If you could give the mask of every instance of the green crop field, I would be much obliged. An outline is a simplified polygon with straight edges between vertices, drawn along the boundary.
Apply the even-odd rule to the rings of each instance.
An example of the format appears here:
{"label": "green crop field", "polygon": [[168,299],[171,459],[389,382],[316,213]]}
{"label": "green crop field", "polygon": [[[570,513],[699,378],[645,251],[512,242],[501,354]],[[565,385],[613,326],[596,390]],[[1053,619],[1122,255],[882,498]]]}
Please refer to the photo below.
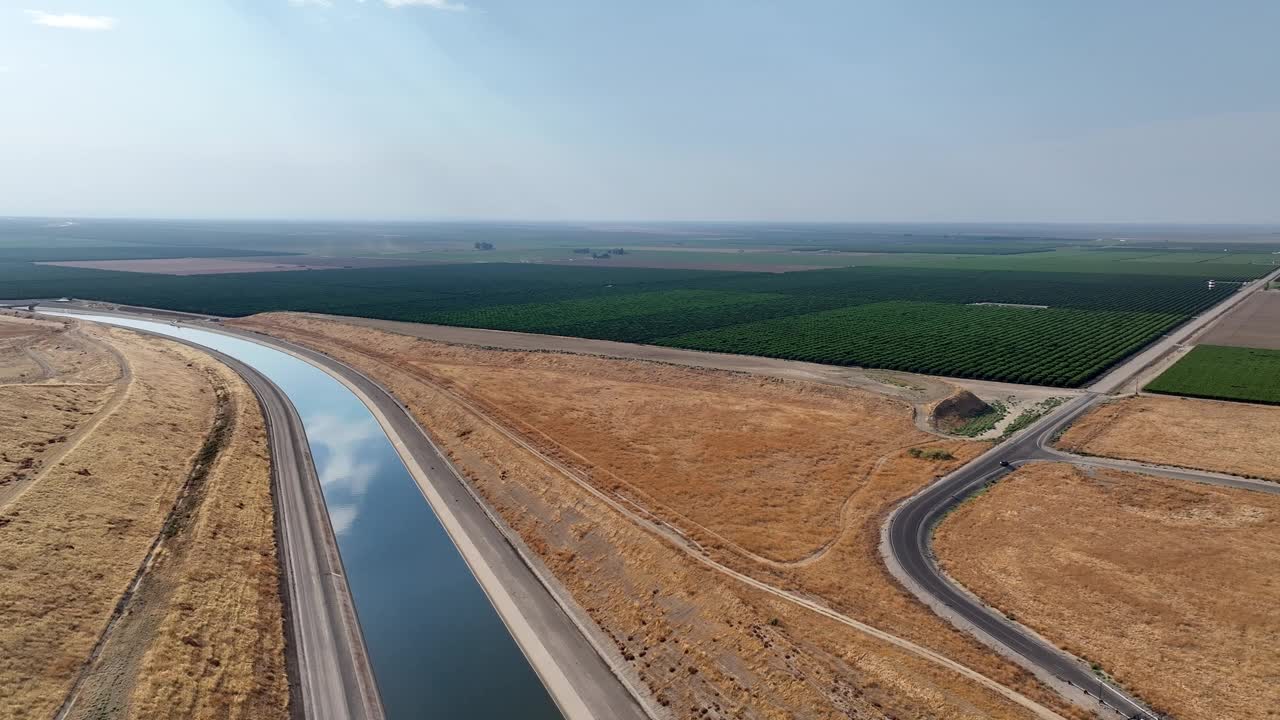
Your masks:
{"label": "green crop field", "polygon": [[1151,392],[1202,398],[1274,404],[1280,404],[1280,351],[1250,348],[1201,345],[1195,348],[1144,388]]}
{"label": "green crop field", "polygon": [[998,307],[982,307],[906,302],[886,302],[744,324],[663,339],[659,344],[723,352],[745,353],[836,364],[877,367],[913,372],[1057,386],[1078,386],[1180,321],[1178,315],[1061,309],[1038,310]]}
{"label": "green crop field", "polygon": [[850,264],[861,266],[906,267],[974,271],[996,270],[1051,273],[1068,272],[1113,275],[1156,275],[1190,277],[1228,281],[1252,280],[1280,267],[1280,255],[1268,252],[1246,251],[1207,253],[1203,252],[1123,249],[1086,249],[1073,247],[1025,254],[989,255],[898,254],[892,255],[850,256]]}
{"label": "green crop field", "polygon": [[[1036,384],[1077,387],[1184,320],[1236,292],[1230,285],[1208,288],[1202,277],[1163,273],[1132,274],[872,266],[785,273],[730,272],[490,263],[179,277],[83,269],[0,261],[0,298],[67,296],[230,316],[274,310],[292,310],[594,338]],[[985,258],[1042,257],[1051,252]],[[985,303],[1048,307],[1012,307]]]}

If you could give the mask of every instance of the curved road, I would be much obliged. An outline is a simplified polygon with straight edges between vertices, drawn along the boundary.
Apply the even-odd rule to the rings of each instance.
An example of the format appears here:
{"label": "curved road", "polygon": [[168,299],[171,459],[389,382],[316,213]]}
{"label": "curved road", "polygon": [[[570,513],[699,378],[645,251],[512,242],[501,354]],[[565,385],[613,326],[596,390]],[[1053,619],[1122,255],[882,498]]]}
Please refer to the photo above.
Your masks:
{"label": "curved road", "polygon": [[888,519],[884,547],[890,568],[915,594],[940,613],[1033,671],[1036,675],[1077,702],[1098,698],[1125,717],[1154,718],[1158,717],[1128,695],[1100,679],[1084,662],[1067,654],[993,610],[953,582],[939,569],[931,548],[932,533],[937,523],[970,495],[1010,471],[1018,464],[1038,458],[1042,440],[1089,408],[1100,396],[1085,395],[1068,402],[1059,412],[1043,419],[1019,436],[996,447],[907,500]]}
{"label": "curved road", "polygon": [[1087,393],[1069,401],[1010,440],[995,447],[901,503],[882,527],[882,553],[891,572],[915,595],[941,615],[1019,663],[1074,702],[1117,716],[1153,720],[1161,717],[1133,697],[1102,679],[1083,661],[1060,650],[1029,629],[1004,617],[946,576],[938,566],[931,548],[932,533],[938,522],[971,495],[1024,463],[1042,461],[1067,462],[1083,466],[1102,467],[1279,494],[1280,485],[1227,475],[1118,460],[1076,456],[1049,447],[1054,436],[1110,392],[1224,315],[1227,311],[1280,273],[1275,271],[1158,340],[1095,382]]}
{"label": "curved road", "polygon": [[252,389],[261,407],[268,435],[277,523],[277,544],[285,594],[286,630],[291,651],[287,659],[291,697],[299,704],[294,715],[309,720],[382,720],[385,716],[366,651],[302,421],[292,403],[280,388],[248,364],[198,343],[134,328],[126,328],[188,345],[212,356],[239,374]]}
{"label": "curved road", "polygon": [[[631,679],[620,675],[606,658],[612,648],[590,621],[564,606],[573,603],[534,560],[521,552],[518,539],[481,502],[408,411],[384,387],[332,357],[272,336],[197,322],[190,325],[202,330],[241,338],[287,353],[317,366],[348,386],[375,414],[390,424],[384,427],[405,464],[419,466],[466,538],[452,537],[456,545],[465,540],[500,579],[501,591],[514,610],[499,613],[530,661],[568,720],[601,717],[622,720],[649,720],[650,714]],[[309,720],[381,720],[384,715],[301,419],[285,393],[250,365],[199,344],[167,335],[157,335],[208,352],[242,376],[259,399],[266,420],[276,495],[280,556],[287,593],[291,691],[300,703],[298,715]],[[149,313],[113,312],[67,307],[77,313],[125,317],[164,322]],[[512,611],[524,618],[520,626],[512,626]],[[494,589],[481,583],[497,607]],[[431,504],[438,517],[444,509]],[[204,318],[182,317],[183,322]]]}
{"label": "curved road", "polygon": [[[1118,716],[1156,720],[1159,716],[1121,690],[1104,681],[1082,661],[1058,649],[1028,629],[1005,618],[946,577],[937,565],[930,546],[933,528],[952,509],[981,488],[1026,462],[1055,461],[1141,472],[1280,494],[1280,486],[1225,475],[1099,458],[1082,458],[1050,448],[1047,441],[1101,398],[1098,392],[1110,392],[1215,320],[1269,280],[1280,274],[1279,270],[1180,327],[1098,380],[1087,394],[1076,397],[1014,437],[906,500],[891,514],[882,529],[882,550],[890,570],[916,595],[942,615],[1020,663],[1068,697],[1085,706],[1100,701]],[[405,410],[379,385],[328,357],[271,337],[266,344],[300,355],[359,386],[391,417],[401,437],[413,440],[409,452],[420,457],[432,470],[465,485]],[[611,688],[593,701],[628,715],[644,716],[628,693],[619,693],[617,680],[598,657],[573,673],[609,680]],[[292,441],[285,430],[278,439],[276,428],[289,425],[278,406],[269,418],[273,448],[286,448],[302,436],[300,459],[281,464],[295,468],[311,466],[300,424]],[[561,614],[547,606],[543,620],[562,627],[556,635],[561,653],[578,644],[568,655],[583,659],[582,635],[569,631]],[[289,402],[264,377],[252,382],[255,372],[226,358],[255,388],[269,413],[268,399],[273,391],[285,404]],[[325,682],[314,686],[310,708],[324,707]],[[341,670],[328,669],[326,674],[350,682]]]}
{"label": "curved road", "polygon": [[279,558],[287,594],[287,625],[294,650],[289,659],[297,665],[290,678],[304,719],[382,720],[384,713],[366,650],[302,422],[290,400],[274,383],[245,363],[202,346],[192,344],[228,365],[246,381],[259,400],[267,427],[276,500]]}

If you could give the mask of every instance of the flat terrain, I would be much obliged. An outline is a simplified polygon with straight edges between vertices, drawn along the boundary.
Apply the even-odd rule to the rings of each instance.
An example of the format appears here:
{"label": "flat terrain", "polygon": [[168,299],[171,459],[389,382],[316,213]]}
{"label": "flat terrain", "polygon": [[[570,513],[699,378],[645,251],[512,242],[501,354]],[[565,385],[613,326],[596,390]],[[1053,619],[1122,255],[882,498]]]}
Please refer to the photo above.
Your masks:
{"label": "flat terrain", "polygon": [[311,270],[307,265],[292,263],[262,262],[227,258],[173,258],[169,259],[115,260],[50,262],[37,264],[62,267],[107,270],[121,272],[161,274],[179,276],[236,273],[251,273]]}
{"label": "flat terrain", "polygon": [[1274,289],[1255,293],[1235,308],[1199,339],[1205,344],[1223,346],[1280,349],[1280,292]]}
{"label": "flat terrain", "polygon": [[[761,717],[824,716],[839,713],[877,717],[1022,717],[1026,711],[957,673],[749,585],[703,562],[707,557],[770,586],[786,588],[925,645],[1057,708],[1058,699],[1017,669],[951,628],[892,584],[877,555],[879,521],[890,504],[988,445],[940,438],[916,429],[909,406],[865,391],[651,363],[542,352],[516,352],[450,345],[307,316],[269,315],[233,322],[321,349],[389,386],[436,438],[482,494],[569,590],[588,616],[610,635],[627,668],[678,717],[730,717],[749,708]],[[949,461],[912,456],[912,447],[937,451]]]}
{"label": "flat terrain", "polygon": [[1280,407],[1274,407],[1196,399],[1153,396],[1133,396],[1102,404],[1071,426],[1059,441],[1058,446],[1072,452],[1271,479],[1280,481],[1280,417]]}
{"label": "flat terrain", "polygon": [[[1206,278],[1257,277],[1272,267],[1253,263],[1222,264],[1216,255],[1188,261],[1189,255],[1172,253],[1168,263],[1145,262],[1150,253],[1102,251],[1024,252],[1010,254],[953,256],[967,258],[950,265],[934,261],[913,265],[875,265],[781,273],[623,267],[519,263],[334,268],[323,273],[273,272],[267,282],[261,274],[151,275],[145,284],[126,273],[48,264],[0,263],[0,297],[73,297],[228,316],[283,309],[651,344],[985,380],[1068,387],[1079,387],[1122,358],[1234,292],[1236,285],[1207,286]],[[307,263],[306,256],[232,260],[267,267]],[[129,268],[153,266],[179,272],[187,261],[137,260]],[[191,260],[193,267],[227,262],[218,260]]]}
{"label": "flat terrain", "polygon": [[118,358],[99,342],[83,333],[69,331],[60,323],[25,319],[4,313],[0,318],[0,411],[0,508],[23,491],[50,466],[55,465],[100,422],[108,406],[128,382],[127,372]]}
{"label": "flat terrain", "polygon": [[38,262],[39,265],[180,276],[346,269],[378,267],[397,267],[422,263],[405,260],[371,258],[327,257],[300,255],[223,257],[186,257],[143,259],[74,260]]}
{"label": "flat terrain", "polygon": [[38,263],[44,265],[117,271],[122,272],[162,274],[179,276],[236,273],[249,273],[295,271],[314,269],[332,269],[332,266],[316,266],[295,262],[266,261],[229,258],[173,258],[167,259],[72,261]]}
{"label": "flat terrain", "polygon": [[1145,387],[1148,392],[1204,398],[1273,404],[1280,404],[1280,350],[1204,345],[1198,345]]}
{"label": "flat terrain", "polygon": [[[32,383],[0,385],[0,419],[22,433],[5,432],[3,454],[12,465],[0,495],[0,563],[6,580],[0,587],[0,716],[49,718],[73,696],[70,717],[170,717],[177,707],[184,717],[283,717],[288,713],[281,610],[277,589],[269,478],[260,418],[254,398],[205,355],[170,343],[97,327],[25,321],[38,329],[25,349],[53,347],[44,359],[49,373]],[[74,389],[87,395],[39,395],[42,391]],[[0,327],[25,323],[4,317]]]}
{"label": "flat terrain", "polygon": [[1017,470],[984,495],[961,506],[940,525],[934,547],[948,573],[1004,613],[1029,626],[1068,651],[1106,667],[1123,684],[1160,710],[1179,718],[1276,718],[1280,705],[1280,686],[1274,681],[1280,650],[1273,640],[1280,631],[1280,608],[1275,604],[1274,569],[1280,558],[1280,499],[1268,495],[1109,471],[1087,474],[1068,465],[1040,464]]}

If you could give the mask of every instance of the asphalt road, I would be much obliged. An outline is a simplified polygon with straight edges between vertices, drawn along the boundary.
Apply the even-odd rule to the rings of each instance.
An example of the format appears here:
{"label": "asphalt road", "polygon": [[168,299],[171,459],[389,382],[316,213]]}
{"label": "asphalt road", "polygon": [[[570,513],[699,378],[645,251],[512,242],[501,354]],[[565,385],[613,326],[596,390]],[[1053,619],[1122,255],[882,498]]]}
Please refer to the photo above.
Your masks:
{"label": "asphalt road", "polygon": [[1066,654],[991,609],[947,578],[937,565],[931,547],[933,528],[949,512],[971,494],[1011,470],[1000,463],[1025,461],[1036,454],[1042,437],[1084,411],[1097,400],[1097,395],[1085,395],[1068,402],[1060,412],[1042,420],[1017,437],[996,447],[907,500],[889,518],[886,536],[886,549],[891,568],[905,580],[909,588],[932,606],[943,606],[953,622],[996,645],[1052,684],[1086,692],[1093,698],[1101,697],[1108,706],[1122,709],[1122,717],[1157,718],[1127,695],[1105,683],[1083,662]]}
{"label": "asphalt road", "polygon": [[291,402],[275,384],[246,364],[217,352],[211,353],[243,377],[257,396],[262,407],[268,431],[277,515],[278,550],[287,592],[288,623],[297,673],[291,673],[302,715],[309,720],[380,720],[384,715],[321,490],[301,421]]}
{"label": "asphalt road", "polygon": [[[243,377],[257,395],[266,419],[276,494],[280,557],[286,583],[289,639],[294,650],[289,659],[291,690],[300,701],[298,716],[311,720],[381,720],[384,716],[302,423],[290,400],[276,385],[247,364],[198,344],[186,343],[219,359]],[[637,700],[630,679],[618,676],[603,656],[613,648],[588,618],[562,606],[574,607],[570,597],[534,557],[521,551],[522,541],[487,509],[405,408],[385,389],[354,369],[326,355],[277,338],[196,321],[192,326],[250,340],[297,356],[323,368],[357,389],[389,423],[394,446],[427,472],[430,481],[486,564],[500,579],[504,591],[515,604],[543,652],[554,663],[557,678],[569,684],[579,712],[556,700],[569,720],[586,717],[625,720],[646,720],[651,716]],[[77,312],[157,320],[148,312],[105,312],[77,307],[64,308]],[[546,664],[530,660],[546,683]],[[521,635],[503,616],[518,641]]]}
{"label": "asphalt road", "polygon": [[[422,468],[485,565],[500,579],[503,591],[513,599],[524,622],[531,629],[570,692],[580,700],[588,717],[624,720],[646,720],[650,717],[628,685],[631,680],[619,676],[601,654],[613,648],[584,613],[578,614],[571,598],[531,554],[525,554],[520,538],[487,509],[412,416],[387,390],[361,373],[331,357],[302,346],[269,336],[217,327],[220,332],[236,335],[301,356],[356,387],[389,423],[396,449]],[[549,687],[564,713],[571,720],[584,716],[571,712],[553,687]],[[548,686],[545,663],[530,662]],[[529,652],[517,628],[504,618],[528,656]]]}
{"label": "asphalt road", "polygon": [[[1228,476],[1100,458],[1083,458],[1052,449],[1048,441],[1061,429],[1088,410],[1101,396],[1096,393],[1112,391],[1275,277],[1278,271],[1173,331],[1096,382],[1089,393],[1076,397],[1016,436],[909,498],[894,511],[884,528],[885,554],[891,570],[920,598],[1077,700],[1084,694],[1124,717],[1153,719],[1160,717],[1129,695],[1105,682],[1084,663],[992,610],[947,578],[937,565],[930,546],[933,529],[946,514],[974,492],[1028,461],[1055,461],[1135,471],[1266,492],[1280,492],[1280,486]],[[287,342],[255,335],[251,339],[301,355],[360,388],[392,423],[396,435],[454,507],[462,509],[468,534],[480,539],[483,553],[505,574],[551,646],[553,656],[570,662],[575,687],[591,689],[590,705],[608,717],[647,717],[594,649],[582,627],[558,605],[553,594],[490,517],[460,477],[409,414],[387,391],[360,373],[327,356]],[[308,471],[314,476],[300,423],[285,397],[264,378],[230,358],[222,358],[246,378],[262,400],[272,435],[273,461],[279,448],[283,473]],[[326,583],[306,579],[323,577],[322,558],[307,567],[293,567],[294,559],[281,557],[302,586],[290,589],[318,623],[316,627],[294,629],[301,640],[307,632],[313,647],[332,650],[343,638],[317,626],[341,627],[342,605],[324,601]],[[334,678],[351,685],[350,673],[317,655],[305,672],[301,656],[299,677],[315,676],[313,687],[301,689],[312,704],[349,703],[361,693],[324,698],[333,691]],[[294,528],[297,543],[314,546],[306,528]],[[287,478],[280,486],[306,487],[306,483]],[[281,500],[303,508],[306,497]],[[360,658],[364,650],[362,644],[347,657]],[[283,430],[291,421],[297,425],[293,431]],[[333,567],[340,578],[340,560]],[[364,717],[352,714],[332,717]]]}
{"label": "asphalt road", "polygon": [[[302,422],[290,400],[274,383],[247,364],[210,348],[174,337],[127,328],[185,344],[210,354],[239,374],[252,389],[262,409],[271,450],[271,467],[276,518],[277,545],[285,594],[286,630],[290,653],[287,659],[291,696],[297,703],[292,715],[310,720],[382,720],[385,716],[366,651]],[[110,314],[69,307],[79,313]]]}
{"label": "asphalt road", "polygon": [[1166,334],[1092,383],[1088,390],[1100,393],[1111,393],[1120,390],[1125,383],[1180,344],[1186,342],[1210,324],[1221,318],[1231,309],[1259,290],[1264,288],[1272,281],[1280,277],[1280,269],[1268,274],[1227,298],[1223,301]]}
{"label": "asphalt road", "polygon": [[1220,474],[1104,458],[1084,457],[1053,449],[1050,444],[1053,437],[1104,397],[1092,392],[1071,401],[1012,440],[998,446],[909,499],[889,519],[885,542],[891,562],[917,594],[924,594],[928,603],[945,607],[952,620],[983,638],[1000,646],[1052,684],[1064,686],[1068,695],[1088,693],[1093,703],[1100,699],[1124,717],[1154,718],[1159,717],[1126,693],[1102,681],[1086,663],[1065,653],[991,609],[950,580],[937,565],[931,549],[932,530],[943,517],[973,493],[1027,463],[1048,461],[1142,473],[1280,495],[1280,484]]}
{"label": "asphalt road", "polygon": [[939,568],[931,548],[932,533],[938,522],[969,496],[1023,464],[1041,460],[1148,473],[1172,478],[1280,494],[1280,485],[1226,475],[1110,459],[1075,456],[1050,447],[1053,437],[1103,397],[1100,393],[1113,391],[1178,345],[1198,333],[1279,274],[1278,270],[1170,333],[1092,385],[1089,392],[1071,400],[1012,439],[996,447],[908,499],[891,514],[883,533],[883,551],[891,571],[918,597],[953,622],[1014,659],[1068,697],[1113,716],[1152,719],[1160,717],[1131,696],[1101,679],[1086,663],[1056,648],[1028,629],[1005,618],[948,578]]}

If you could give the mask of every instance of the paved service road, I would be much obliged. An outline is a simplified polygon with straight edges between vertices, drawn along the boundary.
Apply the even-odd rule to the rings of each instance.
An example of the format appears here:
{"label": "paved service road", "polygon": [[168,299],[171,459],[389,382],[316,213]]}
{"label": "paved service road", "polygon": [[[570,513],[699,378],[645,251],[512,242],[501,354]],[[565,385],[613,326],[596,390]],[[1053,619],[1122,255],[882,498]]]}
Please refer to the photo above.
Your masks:
{"label": "paved service road", "polygon": [[[577,615],[571,599],[535,559],[516,548],[523,544],[515,533],[500,525],[502,520],[491,514],[408,411],[380,385],[354,369],[329,356],[279,338],[220,327],[219,331],[238,336],[294,354],[324,369],[356,389],[377,416],[389,423],[389,436],[411,470],[415,465],[424,471],[466,539],[454,537],[455,544],[469,546],[500,581],[501,588],[482,585],[568,720],[587,717],[623,720],[645,720],[651,716],[638,701],[630,679],[619,676],[601,655],[609,649],[607,638],[601,638],[588,617]],[[517,626],[498,600],[496,589],[516,604],[522,622]],[[462,553],[478,577],[482,570],[466,552]]]}
{"label": "paved service road", "polygon": [[996,447],[907,500],[889,517],[884,546],[891,570],[917,595],[959,625],[1018,660],[1050,684],[1079,699],[1078,691],[1088,692],[1090,697],[1100,697],[1110,707],[1119,708],[1123,717],[1157,718],[1127,695],[1105,683],[1083,662],[1064,653],[1024,628],[994,611],[946,577],[937,565],[931,549],[933,528],[951,510],[971,494],[1013,469],[1000,463],[1007,462],[1012,466],[1038,454],[1040,439],[1090,407],[1099,396],[1085,395],[1069,401],[1061,411],[1041,420],[1019,436]]}
{"label": "paved service road", "polygon": [[[271,467],[276,516],[279,560],[284,577],[287,638],[290,650],[287,660],[291,695],[299,705],[299,715],[307,720],[383,720],[384,714],[363,641],[301,419],[285,394],[272,382],[248,364],[204,346],[175,337],[128,328],[185,344],[211,355],[239,374],[256,394],[264,415],[271,455]],[[89,314],[112,314],[68,308]]]}
{"label": "paved service road", "polygon": [[381,720],[383,711],[359,627],[302,423],[294,407],[280,389],[248,365],[218,353],[212,353],[244,378],[258,397],[266,420],[276,498],[280,561],[286,582],[289,626],[296,665],[297,696],[306,719]]}
{"label": "paved service road", "polygon": [[1276,270],[1251,283],[1213,307],[1178,327],[1092,383],[1088,390],[1100,393],[1111,393],[1120,390],[1125,383],[1179,345],[1189,340],[1258,290],[1266,288],[1270,282],[1280,277],[1280,270]]}
{"label": "paved service road", "polygon": [[[642,694],[630,678],[619,676],[603,657],[612,648],[586,615],[576,616],[571,598],[531,556],[522,555],[520,539],[488,511],[405,408],[380,385],[332,357],[274,337],[196,321],[191,327],[238,337],[289,353],[324,369],[352,389],[380,419],[407,466],[423,469],[446,508],[433,507],[440,517],[442,509],[458,521],[463,538],[453,537],[455,544],[465,544],[483,557],[483,571],[497,577],[500,592],[516,612],[499,612],[568,720],[587,718],[646,720],[651,716],[636,697]],[[281,561],[288,587],[290,642],[294,645],[296,666],[290,667],[291,690],[301,701],[303,718],[330,720],[381,720],[383,714],[302,423],[286,395],[269,380],[246,364],[198,344],[188,343],[225,363],[243,377],[258,396],[267,422],[277,500]],[[106,312],[68,307],[77,312],[156,320],[149,312]],[[493,586],[481,582],[496,607],[500,605]],[[482,569],[466,558],[478,578]],[[523,622],[514,625],[511,615],[516,613]]]}
{"label": "paved service road", "polygon": [[[1101,679],[1087,664],[1053,646],[1028,629],[1005,618],[948,578],[939,568],[931,548],[932,531],[943,517],[977,490],[1026,463],[1040,461],[1067,462],[1086,467],[1102,467],[1279,494],[1280,485],[1233,476],[1110,459],[1078,456],[1053,449],[1050,445],[1055,435],[1097,403],[1105,392],[1112,392],[1178,345],[1194,335],[1279,274],[1277,270],[1174,331],[1094,383],[1089,392],[1071,400],[1018,435],[991,450],[909,498],[892,513],[883,530],[882,552],[891,571],[918,597],[936,611],[1020,663],[1069,698],[1113,716],[1149,719],[1160,717],[1131,696]],[[1108,707],[1098,709],[1099,700]]]}

